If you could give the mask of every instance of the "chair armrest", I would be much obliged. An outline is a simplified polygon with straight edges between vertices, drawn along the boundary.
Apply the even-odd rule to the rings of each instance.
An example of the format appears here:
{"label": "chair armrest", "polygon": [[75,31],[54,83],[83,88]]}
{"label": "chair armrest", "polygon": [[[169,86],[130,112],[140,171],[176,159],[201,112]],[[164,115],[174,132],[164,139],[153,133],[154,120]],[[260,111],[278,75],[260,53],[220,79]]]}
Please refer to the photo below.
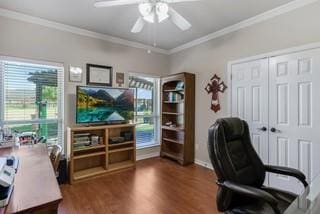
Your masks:
{"label": "chair armrest", "polygon": [[272,208],[276,214],[279,214],[280,212],[279,208],[277,207],[278,203],[277,199],[267,192],[257,188],[245,185],[237,184],[233,182],[229,181],[226,181],[222,183],[218,183],[219,186],[224,187],[230,190],[239,194],[241,194],[254,198],[262,200],[268,203]]}
{"label": "chair armrest", "polygon": [[306,183],[306,178],[304,174],[300,171],[296,169],[281,166],[265,165],[266,172],[267,171],[273,173],[285,175],[294,177],[301,181],[302,185],[303,183],[304,187],[307,187],[308,185],[307,181]]}

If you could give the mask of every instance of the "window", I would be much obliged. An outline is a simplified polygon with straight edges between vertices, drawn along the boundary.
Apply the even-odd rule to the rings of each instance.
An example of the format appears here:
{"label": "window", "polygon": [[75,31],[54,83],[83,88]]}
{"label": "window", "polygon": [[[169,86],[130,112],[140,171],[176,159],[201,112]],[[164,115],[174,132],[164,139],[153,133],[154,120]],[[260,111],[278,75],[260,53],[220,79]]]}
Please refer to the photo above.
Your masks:
{"label": "window", "polygon": [[139,75],[131,75],[129,78],[129,86],[134,89],[135,93],[135,123],[137,124],[136,129],[136,138],[137,148],[147,147],[159,144],[159,106],[159,78],[143,77]]}
{"label": "window", "polygon": [[63,147],[63,66],[58,66],[30,63],[16,61],[4,60],[0,60],[0,81],[1,85],[0,90],[0,129],[8,128],[16,132],[18,136],[27,135],[32,135],[38,139],[42,138],[44,143],[53,144],[61,144]]}

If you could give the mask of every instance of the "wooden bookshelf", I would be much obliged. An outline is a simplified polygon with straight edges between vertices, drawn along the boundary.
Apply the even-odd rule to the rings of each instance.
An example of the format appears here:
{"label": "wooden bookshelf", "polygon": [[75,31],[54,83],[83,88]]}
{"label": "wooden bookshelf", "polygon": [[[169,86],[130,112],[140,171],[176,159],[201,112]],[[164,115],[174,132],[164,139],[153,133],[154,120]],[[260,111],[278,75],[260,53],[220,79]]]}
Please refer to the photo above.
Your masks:
{"label": "wooden bookshelf", "polygon": [[[107,125],[101,126],[79,127],[68,128],[69,147],[71,151],[69,173],[70,177],[69,180],[70,184],[93,177],[107,174],[119,170],[135,167],[136,159],[135,124],[123,124],[121,125]],[[109,137],[120,137],[122,132],[132,132],[132,139],[127,139],[123,143],[111,144],[109,142]],[[99,143],[95,145],[92,145],[92,136],[99,137]],[[90,145],[85,145],[78,148],[76,145],[82,144],[83,142]]]}
{"label": "wooden bookshelf", "polygon": [[195,75],[188,73],[176,74],[161,78],[161,153],[161,157],[167,157],[177,161],[183,165],[194,163],[194,127],[195,95]]}

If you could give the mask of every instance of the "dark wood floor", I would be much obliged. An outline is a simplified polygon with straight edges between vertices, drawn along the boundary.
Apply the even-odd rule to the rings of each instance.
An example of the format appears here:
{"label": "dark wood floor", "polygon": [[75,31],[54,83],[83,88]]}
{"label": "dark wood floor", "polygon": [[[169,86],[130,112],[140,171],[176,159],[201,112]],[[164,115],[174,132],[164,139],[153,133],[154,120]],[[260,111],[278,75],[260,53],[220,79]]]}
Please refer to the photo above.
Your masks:
{"label": "dark wood floor", "polygon": [[137,162],[136,170],[130,169],[119,173],[93,179],[72,185],[61,185],[63,200],[59,208],[59,213],[84,213],[89,214],[93,213],[120,214],[212,214],[218,213],[216,208],[215,199],[216,192],[215,177],[213,171],[207,169],[197,165],[183,167],[169,160],[157,158],[153,158]]}

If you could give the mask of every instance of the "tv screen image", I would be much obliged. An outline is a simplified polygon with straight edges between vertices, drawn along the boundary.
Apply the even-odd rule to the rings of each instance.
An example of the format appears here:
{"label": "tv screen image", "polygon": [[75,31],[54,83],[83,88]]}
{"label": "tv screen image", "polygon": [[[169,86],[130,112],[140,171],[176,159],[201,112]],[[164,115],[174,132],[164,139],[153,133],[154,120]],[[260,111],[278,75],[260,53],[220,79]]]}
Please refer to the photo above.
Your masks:
{"label": "tv screen image", "polygon": [[110,88],[99,87],[77,86],[77,97],[76,120],[77,123],[120,123],[127,122],[134,119],[134,90],[130,89]]}

